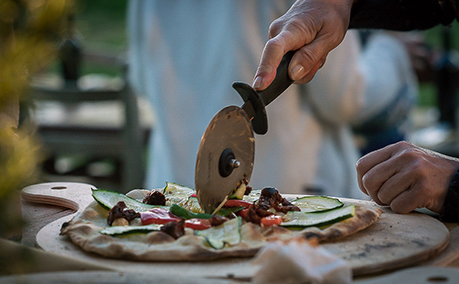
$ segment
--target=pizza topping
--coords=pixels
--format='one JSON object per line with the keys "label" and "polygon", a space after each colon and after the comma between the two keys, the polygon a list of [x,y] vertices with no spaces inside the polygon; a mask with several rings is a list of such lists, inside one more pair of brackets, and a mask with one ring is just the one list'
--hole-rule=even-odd
{"label": "pizza topping", "polygon": [[108,210],[114,207],[119,201],[123,201],[126,205],[126,208],[135,210],[137,212],[142,212],[147,211],[153,208],[157,207],[157,206],[146,204],[129,197],[124,194],[108,190],[100,189],[92,189],[92,195],[95,200],[103,207]]}
{"label": "pizza topping", "polygon": [[[268,187],[261,190],[259,199],[252,204],[246,201],[233,200],[229,200],[226,204],[226,206],[242,206],[248,209],[246,210],[241,210],[239,214],[245,221],[250,222],[257,224],[263,224],[267,226],[270,226],[274,224],[278,225],[278,224],[282,223],[282,216],[275,217],[274,213],[269,209],[273,208],[277,212],[285,213],[291,211],[302,211],[297,206],[291,203],[287,200],[281,196],[277,189]],[[269,216],[274,216],[267,219],[263,219]],[[248,203],[251,205],[247,207]]]}
{"label": "pizza topping", "polygon": [[196,219],[195,218],[191,219],[185,220],[185,227],[188,228],[195,230],[205,230],[211,228],[212,226],[210,219]]}
{"label": "pizza topping", "polygon": [[244,191],[244,195],[249,195],[252,191],[252,187],[248,186],[248,182],[249,183],[247,179],[247,175],[245,173],[244,176],[243,183],[245,184],[246,188],[245,193]]}
{"label": "pizza topping", "polygon": [[252,193],[253,188],[249,186],[246,186],[246,191],[245,189],[244,195],[250,195],[251,191]]}
{"label": "pizza topping", "polygon": [[274,214],[269,216],[261,218],[260,223],[261,225],[266,226],[279,225],[283,222],[283,218],[281,216],[275,215]]}
{"label": "pizza topping", "polygon": [[329,225],[337,222],[343,220],[353,217],[355,214],[355,206],[356,205],[352,204],[347,206],[327,211],[311,212],[289,212],[284,216],[284,221],[280,226],[291,227],[301,227],[301,228],[313,226],[319,227]]}
{"label": "pizza topping", "polygon": [[148,224],[150,225],[138,226],[115,226],[107,227],[99,232],[102,234],[115,236],[119,236],[128,235],[139,233],[140,234],[148,233],[154,231],[159,231],[162,225],[156,224]]}
{"label": "pizza topping", "polygon": [[289,211],[301,211],[300,208],[294,205],[287,200],[281,196],[277,189],[268,187],[262,189],[260,197],[258,203],[261,209],[268,210],[271,208],[275,209],[278,212],[286,213]]}
{"label": "pizza topping", "polygon": [[183,207],[179,205],[175,204],[172,204],[170,207],[169,212],[174,215],[185,219],[190,219],[194,218],[201,219],[209,219],[213,216],[210,214],[200,213],[196,213],[189,211]]}
{"label": "pizza topping", "polygon": [[343,207],[344,203],[335,198],[324,196],[306,196],[295,199],[292,203],[300,208],[302,212],[317,212],[326,211],[338,208]]}
{"label": "pizza topping", "polygon": [[177,204],[181,206],[184,206],[188,198],[197,192],[194,189],[174,183],[170,182],[167,182],[163,192],[166,197],[166,205],[170,206],[172,204]]}
{"label": "pizza topping", "polygon": [[230,200],[231,199],[239,199],[239,200],[243,199],[244,195],[248,195],[251,193],[252,189],[252,187],[248,186],[248,182],[245,175],[244,180],[241,180],[235,190],[228,196]]}
{"label": "pizza topping", "polygon": [[185,221],[184,219],[180,219],[178,220],[169,222],[160,228],[160,232],[161,231],[171,236],[175,239],[177,239],[185,234]]}
{"label": "pizza topping", "polygon": [[211,225],[214,226],[218,226],[222,224],[227,221],[228,221],[228,219],[222,216],[218,215],[213,215],[209,220]]}
{"label": "pizza topping", "polygon": [[199,236],[204,237],[207,242],[209,246],[215,249],[221,249],[225,247],[234,245],[238,244],[241,240],[241,227],[242,223],[241,218],[237,218],[229,220],[221,225],[213,227],[207,230],[198,230],[194,233]]}
{"label": "pizza topping", "polygon": [[258,204],[253,203],[248,209],[245,213],[244,221],[251,222],[256,224],[260,224],[263,217],[267,217],[268,216],[273,215],[273,213],[269,211],[264,209]]}
{"label": "pizza topping", "polygon": [[172,221],[176,221],[180,220],[180,218],[170,213],[167,209],[161,208],[154,208],[149,211],[140,213],[141,217],[141,220],[143,225],[153,224],[165,224]]}
{"label": "pizza topping", "polygon": [[238,184],[237,188],[233,191],[233,193],[229,195],[229,199],[242,199],[246,191],[246,183],[242,181],[241,181],[239,186]]}
{"label": "pizza topping", "polygon": [[249,208],[252,204],[252,203],[247,201],[235,199],[229,199],[231,200],[227,200],[225,204],[225,207],[238,207]]}
{"label": "pizza topping", "polygon": [[164,194],[156,190],[152,190],[145,196],[142,202],[147,204],[154,205],[166,205],[166,199]]}
{"label": "pizza topping", "polygon": [[112,226],[128,226],[129,224],[130,223],[126,220],[128,219],[122,218],[118,218],[113,221]]}
{"label": "pizza topping", "polygon": [[245,220],[247,213],[249,209],[250,208],[245,208],[236,212],[236,215],[241,217]]}
{"label": "pizza topping", "polygon": [[132,209],[126,209],[126,205],[124,201],[120,201],[109,211],[107,219],[107,223],[111,226],[115,220],[115,219],[122,218],[126,219],[129,222],[136,218],[141,217],[139,213],[136,212]]}

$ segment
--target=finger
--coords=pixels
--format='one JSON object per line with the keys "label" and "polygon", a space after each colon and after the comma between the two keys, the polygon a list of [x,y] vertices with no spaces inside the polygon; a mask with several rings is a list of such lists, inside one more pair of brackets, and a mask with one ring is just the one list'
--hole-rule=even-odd
{"label": "finger", "polygon": [[281,32],[284,27],[286,23],[285,18],[286,20],[286,16],[285,14],[279,18],[275,19],[270,25],[268,31],[268,35],[269,39],[271,39],[275,37]]}
{"label": "finger", "polygon": [[326,58],[326,57],[317,62],[316,64],[310,72],[308,73],[300,80],[295,81],[296,84],[305,84],[309,82],[313,79],[315,75],[318,71],[324,65]]}
{"label": "finger", "polygon": [[317,62],[316,64],[309,73],[308,73],[300,80],[295,81],[296,84],[304,84],[310,82],[314,77],[317,72],[321,67],[322,66],[322,62]]}
{"label": "finger", "polygon": [[335,46],[329,46],[327,41],[321,40],[321,38],[317,38],[312,42],[300,48],[294,55],[289,65],[289,74],[291,79],[295,81],[305,81],[305,76],[309,74],[316,66],[319,62],[321,67],[325,61],[325,59],[328,54]]}
{"label": "finger", "polygon": [[[362,192],[369,195],[368,190],[364,186],[364,177],[368,172],[370,170],[377,165],[385,161],[391,157],[391,151],[388,145],[387,147],[368,153],[357,161],[356,165],[358,184]],[[369,178],[367,176],[365,179],[366,180]]]}
{"label": "finger", "polygon": [[378,192],[377,197],[382,203],[387,205],[391,204],[394,199],[398,196],[405,191],[410,189],[414,183],[414,178],[413,174],[409,171],[405,171],[401,172],[398,172],[390,177],[390,178],[383,183]]}
{"label": "finger", "polygon": [[417,208],[419,208],[423,206],[419,206],[418,201],[419,203],[419,198],[416,198],[416,194],[417,190],[416,185],[404,191],[394,198],[390,204],[391,209],[392,209],[395,213],[404,214],[411,212]]}
{"label": "finger", "polygon": [[276,74],[276,70],[284,54],[284,44],[275,38],[268,41],[265,46],[263,50],[261,60],[256,72],[253,84],[252,85],[255,90],[263,90],[269,86],[274,79]]}
{"label": "finger", "polygon": [[365,187],[363,183],[363,179],[364,175],[366,175],[369,170],[373,168],[377,165],[386,161],[396,154],[396,153],[402,149],[405,149],[409,147],[413,147],[413,145],[407,142],[397,142],[399,143],[392,144],[378,150],[369,153],[358,160],[356,164],[357,176],[359,188],[368,195],[369,194]]}
{"label": "finger", "polygon": [[[252,85],[255,90],[262,90],[266,88],[271,84],[275,77],[277,68],[282,58],[288,51],[300,49],[304,44],[309,42],[309,39],[304,39],[307,41],[298,41],[298,36],[293,32],[286,30],[282,30],[279,34],[267,41],[262,53],[262,56]],[[297,51],[292,59],[291,63],[289,65],[289,74],[292,80],[296,80],[291,75],[290,70],[291,72],[292,63],[297,55]],[[312,69],[319,59],[317,59],[314,63],[307,67],[306,71],[308,72]],[[301,65],[296,68],[305,68]],[[304,72],[300,69],[300,73]]]}
{"label": "finger", "polygon": [[367,172],[362,178],[361,182],[364,188],[367,193],[377,204],[382,205],[388,205],[390,204],[383,201],[379,198],[380,192],[384,184],[394,176],[398,173],[398,168],[394,166],[393,160],[388,160],[378,164],[369,170]]}

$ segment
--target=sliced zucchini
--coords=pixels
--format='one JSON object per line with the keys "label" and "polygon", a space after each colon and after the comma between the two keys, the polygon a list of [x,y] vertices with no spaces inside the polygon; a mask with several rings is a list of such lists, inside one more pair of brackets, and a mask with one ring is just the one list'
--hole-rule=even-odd
{"label": "sliced zucchini", "polygon": [[166,182],[166,185],[163,192],[166,198],[166,205],[170,205],[174,203],[180,205],[180,206],[184,206],[188,199],[191,195],[197,193],[194,189],[170,182]]}
{"label": "sliced zucchini", "polygon": [[349,205],[347,206],[331,210],[319,212],[308,212],[308,213],[297,211],[290,211],[285,215],[284,222],[281,223],[281,226],[288,227],[305,227],[316,226],[318,227],[332,224],[346,219],[354,216],[355,212],[355,205]]}
{"label": "sliced zucchini", "polygon": [[132,209],[138,212],[144,212],[156,207],[165,207],[167,206],[152,205],[146,204],[138,201],[123,194],[116,192],[108,190],[102,189],[92,189],[92,195],[95,200],[103,207],[108,210],[109,210],[114,206],[120,201],[124,201],[126,205],[126,209]]}
{"label": "sliced zucchini", "polygon": [[195,213],[204,213],[204,212],[201,207],[197,198],[198,197],[190,196],[186,202],[183,207],[184,207],[188,210]]}
{"label": "sliced zucchini", "polygon": [[138,226],[116,226],[108,227],[100,231],[100,233],[107,235],[117,236],[122,235],[126,235],[136,233],[147,233],[153,231],[159,231],[161,226],[163,226],[164,225],[156,224],[148,224],[150,225]]}
{"label": "sliced zucchini", "polygon": [[300,208],[302,212],[316,212],[327,211],[344,206],[342,202],[335,198],[328,197],[324,196],[305,196],[307,197],[302,197],[292,201],[292,203]]}
{"label": "sliced zucchini", "polygon": [[229,196],[229,199],[239,199],[239,200],[243,199],[246,189],[246,185],[243,181],[240,186],[236,189],[234,193]]}
{"label": "sliced zucchini", "polygon": [[223,207],[215,214],[225,217],[229,217],[232,213],[235,213],[245,208],[243,207],[231,207],[227,208]]}
{"label": "sliced zucchini", "polygon": [[199,231],[195,231],[196,235],[201,236],[205,238],[209,246],[216,249],[221,249],[228,245],[234,245],[240,242],[241,238],[241,222],[242,222],[240,217],[230,220],[218,226],[212,227],[206,230]]}

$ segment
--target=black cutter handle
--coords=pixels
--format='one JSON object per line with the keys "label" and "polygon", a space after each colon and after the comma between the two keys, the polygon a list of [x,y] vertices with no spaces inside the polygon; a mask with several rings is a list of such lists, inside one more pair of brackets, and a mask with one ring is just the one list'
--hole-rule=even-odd
{"label": "black cutter handle", "polygon": [[[290,51],[284,55],[277,69],[276,77],[270,85],[264,90],[258,92],[249,85],[242,82],[237,82],[233,83],[233,87],[243,99],[245,103],[243,107],[247,112],[251,119],[253,128],[256,133],[262,135],[267,133],[268,126],[265,106],[269,104],[288,88],[294,81],[288,76],[288,66],[293,56],[296,51]],[[250,107],[246,109],[245,107],[248,103]]]}
{"label": "black cutter handle", "polygon": [[264,90],[258,92],[259,95],[265,106],[266,106],[270,103],[286,90],[294,81],[289,77],[288,72],[288,67],[291,60],[293,56],[296,51],[290,51],[285,54],[280,63],[277,69],[276,77],[270,85]]}

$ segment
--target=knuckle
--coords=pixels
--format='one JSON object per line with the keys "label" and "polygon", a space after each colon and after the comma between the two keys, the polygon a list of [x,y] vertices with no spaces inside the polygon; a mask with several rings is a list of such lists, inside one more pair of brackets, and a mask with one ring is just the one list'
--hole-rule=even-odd
{"label": "knuckle", "polygon": [[393,144],[392,145],[392,146],[400,151],[411,149],[416,149],[414,145],[411,143],[407,141],[400,141]]}
{"label": "knuckle", "polygon": [[268,40],[266,44],[266,49],[282,49],[283,51],[285,43],[282,37],[277,36]]}
{"label": "knuckle", "polygon": [[386,191],[380,190],[377,195],[378,199],[383,203],[386,204],[390,204],[392,200],[390,199],[388,195],[385,194],[385,192]]}
{"label": "knuckle", "polygon": [[268,34],[270,38],[274,37],[281,31],[284,24],[284,21],[280,18],[279,18],[275,20],[270,24],[268,31]]}
{"label": "knuckle", "polygon": [[404,191],[397,196],[391,201],[390,206],[395,213],[404,214],[408,213],[419,207],[423,207],[418,205],[422,204],[422,195],[420,195],[419,187],[418,183],[417,185],[412,184],[409,188]]}
{"label": "knuckle", "polygon": [[363,171],[365,167],[364,164],[365,164],[366,156],[365,156],[361,158],[357,161],[355,166],[358,173],[361,174],[362,174]]}
{"label": "knuckle", "polygon": [[308,62],[316,62],[320,59],[318,55],[314,52],[314,50],[307,48],[302,48],[297,52],[302,60]]}
{"label": "knuckle", "polygon": [[374,183],[372,181],[371,177],[367,176],[369,175],[364,175],[362,178],[362,184],[368,192],[370,195],[374,192],[376,191],[375,188]]}
{"label": "knuckle", "polygon": [[420,160],[421,156],[421,154],[417,149],[412,147],[408,147],[400,151],[399,157],[403,159],[405,161],[410,161],[416,163],[416,161]]}
{"label": "knuckle", "polygon": [[414,146],[410,143],[406,141],[400,141],[389,145],[384,148],[389,149],[394,153],[398,152],[401,152],[405,150],[413,147]]}

